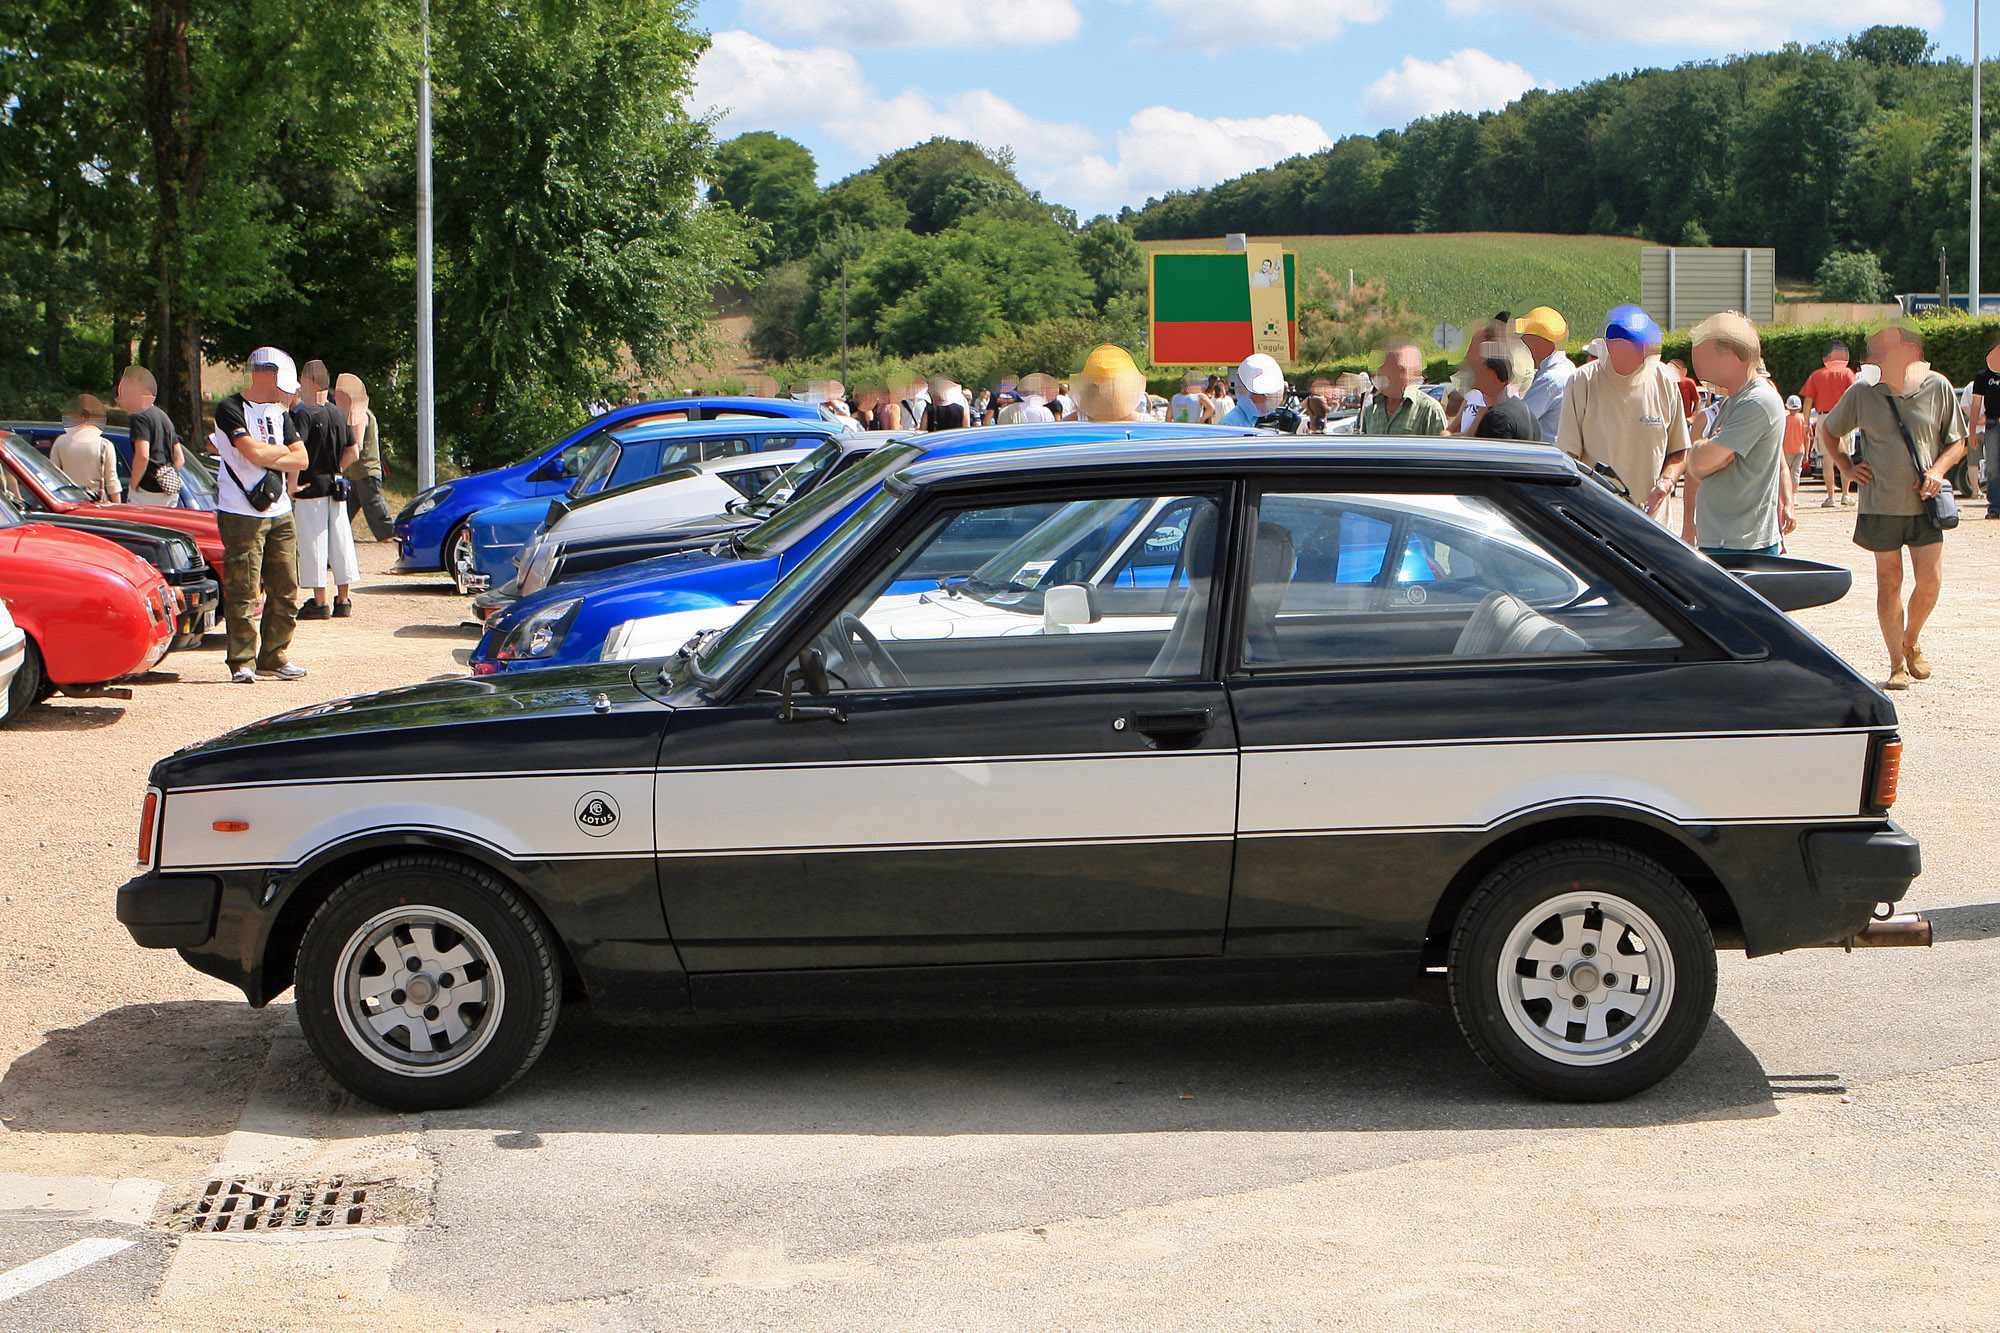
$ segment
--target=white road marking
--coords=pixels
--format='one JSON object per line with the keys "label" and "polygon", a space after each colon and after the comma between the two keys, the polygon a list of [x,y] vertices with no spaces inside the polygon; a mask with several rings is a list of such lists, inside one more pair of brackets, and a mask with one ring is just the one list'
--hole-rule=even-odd
{"label": "white road marking", "polygon": [[47,1283],[109,1258],[137,1244],[133,1239],[92,1238],[76,1242],[48,1255],[0,1275],[0,1304]]}

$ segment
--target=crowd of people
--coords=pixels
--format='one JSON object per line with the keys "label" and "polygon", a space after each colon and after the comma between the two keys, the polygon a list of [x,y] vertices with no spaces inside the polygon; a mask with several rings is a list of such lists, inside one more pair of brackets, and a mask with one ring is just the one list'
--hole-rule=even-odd
{"label": "crowd of people", "polygon": [[[309,361],[302,371],[279,349],[265,346],[250,355],[248,386],[216,403],[210,445],[218,461],[216,508],[225,561],[221,573],[227,638],[226,663],[233,681],[298,680],[307,672],[288,658],[296,621],[351,616],[351,587],[359,573],[352,520],[361,515],[377,542],[393,536],[393,521],[383,491],[385,472],[378,423],[358,375],[331,376],[322,360]],[[156,404],[157,384],[152,373],[136,365],[123,372],[116,399],[128,416],[132,449],[130,501],[166,506],[178,502],[186,450],[172,421]],[[121,488],[113,446],[103,432],[108,410],[99,398],[85,394],[71,402],[49,457],[70,480],[99,498],[119,500]]]}

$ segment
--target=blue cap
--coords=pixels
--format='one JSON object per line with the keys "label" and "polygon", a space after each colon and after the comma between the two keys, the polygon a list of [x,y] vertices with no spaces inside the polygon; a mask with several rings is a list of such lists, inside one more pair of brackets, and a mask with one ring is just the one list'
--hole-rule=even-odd
{"label": "blue cap", "polygon": [[1608,313],[1605,337],[1609,339],[1622,339],[1646,347],[1659,345],[1662,341],[1660,329],[1643,308],[1635,304],[1625,304],[1614,308]]}

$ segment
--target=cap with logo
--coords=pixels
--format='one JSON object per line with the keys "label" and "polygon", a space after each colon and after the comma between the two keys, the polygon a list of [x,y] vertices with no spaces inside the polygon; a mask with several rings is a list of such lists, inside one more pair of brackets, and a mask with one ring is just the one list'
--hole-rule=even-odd
{"label": "cap with logo", "polygon": [[1562,315],[1551,306],[1537,306],[1514,323],[1515,332],[1524,336],[1538,336],[1557,344],[1567,343],[1569,333],[1566,321]]}
{"label": "cap with logo", "polygon": [[281,350],[274,347],[258,347],[248,359],[248,366],[251,371],[266,370],[275,372],[279,390],[290,395],[299,392],[299,376],[292,358]]}
{"label": "cap with logo", "polygon": [[1625,304],[1614,308],[1608,313],[1605,334],[1607,340],[1624,340],[1646,347],[1657,346],[1662,340],[1660,328],[1642,308],[1635,304]]}
{"label": "cap with logo", "polygon": [[1246,358],[1238,368],[1237,376],[1245,391],[1255,395],[1269,395],[1281,392],[1284,385],[1283,373],[1274,358],[1267,354],[1257,353]]}
{"label": "cap with logo", "polygon": [[1799,395],[1794,394],[1787,397],[1785,404],[1787,410],[1798,411],[1803,409],[1803,402]]}

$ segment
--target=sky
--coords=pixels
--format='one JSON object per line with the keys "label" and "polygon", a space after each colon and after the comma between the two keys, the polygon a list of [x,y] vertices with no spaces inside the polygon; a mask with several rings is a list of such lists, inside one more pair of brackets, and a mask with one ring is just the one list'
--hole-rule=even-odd
{"label": "sky", "polygon": [[[713,40],[699,67],[691,110],[722,113],[718,137],[766,129],[796,138],[814,152],[823,184],[865,167],[883,153],[941,134],[1012,149],[1023,181],[1086,218],[1174,190],[1210,185],[1357,133],[1371,133],[1445,110],[1496,110],[1529,89],[1566,87],[1609,74],[1843,37],[1876,23],[1906,23],[1927,29],[1942,53],[1970,58],[1971,0],[1683,0],[1679,1],[1547,0],[1529,6],[1500,0],[698,0],[697,19]],[[1984,33],[1989,59],[2000,36],[1998,13]]]}

